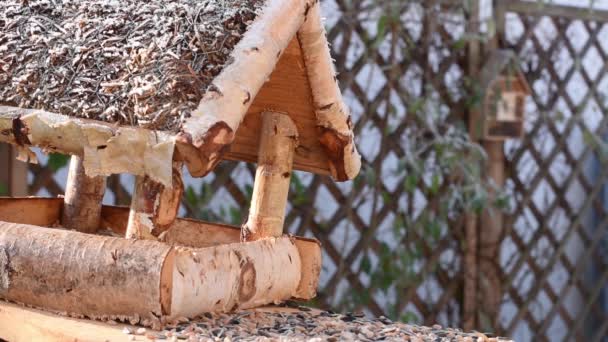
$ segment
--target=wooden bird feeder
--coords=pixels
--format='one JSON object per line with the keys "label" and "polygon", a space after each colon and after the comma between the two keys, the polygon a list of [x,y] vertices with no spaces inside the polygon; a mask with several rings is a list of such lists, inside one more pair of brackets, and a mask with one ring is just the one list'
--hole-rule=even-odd
{"label": "wooden bird feeder", "polygon": [[476,138],[485,140],[498,141],[514,138],[519,138],[523,137],[525,112],[524,106],[526,97],[531,94],[529,86],[519,66],[515,53],[509,50],[496,50],[491,55],[481,71],[481,88],[484,93],[480,114],[471,121]]}
{"label": "wooden bird feeder", "polygon": [[[0,198],[0,298],[44,309],[85,317],[116,319],[155,326],[172,319],[197,316],[204,312],[249,308],[294,298],[308,300],[315,296],[321,264],[319,241],[284,235],[284,218],[291,173],[296,169],[330,176],[339,182],[354,178],[360,169],[360,157],[353,142],[352,121],[340,94],[317,0],[226,0],[221,7],[214,1],[180,0],[162,4],[160,0],[116,2],[85,0],[57,8],[44,2],[7,0],[0,15],[0,141],[16,145],[24,161],[35,158],[30,146],[72,155],[65,198]],[[192,176],[204,177],[223,159],[258,163],[248,220],[241,228],[176,218],[183,190],[181,172],[184,164]],[[101,206],[105,186],[105,176],[117,173],[136,174],[131,208]]]}

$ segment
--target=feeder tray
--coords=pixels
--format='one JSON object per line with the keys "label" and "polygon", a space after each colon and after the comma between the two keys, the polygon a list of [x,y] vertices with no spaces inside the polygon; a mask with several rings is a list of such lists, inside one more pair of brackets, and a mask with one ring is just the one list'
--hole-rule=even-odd
{"label": "feeder tray", "polygon": [[[81,37],[67,29],[76,17],[82,16],[81,27],[87,27],[87,19],[106,24],[132,10],[141,14],[160,0],[116,2],[87,0],[46,11],[42,2],[10,0],[3,4],[4,16],[0,14],[0,39],[15,48],[0,49],[0,84],[6,87],[0,93],[0,141],[16,145],[23,160],[35,161],[30,146],[72,155],[65,198],[5,198],[0,200],[0,298],[38,308],[81,317],[121,320],[159,327],[166,322],[211,311],[223,312],[275,303],[291,298],[307,300],[315,296],[321,264],[320,246],[316,240],[283,235],[283,225],[291,174],[294,169],[332,176],[337,182],[355,178],[360,168],[360,158],[353,141],[352,123],[338,86],[321,19],[318,0],[275,0],[259,1],[231,0],[224,16],[233,20],[247,11],[255,11],[255,16],[235,41],[229,29],[214,36],[235,43],[225,60],[213,65],[218,71],[209,81],[192,56],[196,51],[196,43],[170,58],[154,49],[165,36],[135,33],[145,51],[131,46],[129,40],[107,37],[102,46],[118,52],[115,59],[104,59],[94,51],[77,61],[60,95],[31,97],[27,92],[47,88],[49,80],[37,78],[34,71],[58,51],[79,45]],[[96,59],[98,68],[108,68],[152,58],[162,71],[177,63],[190,71],[189,80],[202,85],[196,96],[183,96],[161,87],[143,97],[137,73],[119,74],[124,89],[115,100],[127,113],[138,113],[148,100],[151,106],[161,104],[175,125],[153,130],[145,119],[112,122],[113,115],[89,118],[89,113],[103,112],[108,108],[82,107],[85,114],[62,109],[61,102],[76,103],[86,94],[96,94],[106,79],[90,82],[88,57]],[[205,176],[223,159],[258,163],[248,220],[241,228],[176,218],[183,192],[182,169],[185,165],[193,177]],[[131,208],[101,206],[106,175],[125,172],[136,175]],[[193,20],[201,19],[211,2],[181,0],[172,5],[184,13],[198,13]],[[172,18],[171,5],[166,12],[157,11],[151,20],[161,23]],[[174,27],[179,34],[196,37],[195,25]],[[181,85],[183,75],[169,73],[164,82]],[[17,46],[48,46],[15,56]],[[110,34],[103,27],[98,34]],[[109,32],[122,32],[119,26]],[[246,7],[259,2],[258,8]],[[27,60],[27,68],[18,64]]]}

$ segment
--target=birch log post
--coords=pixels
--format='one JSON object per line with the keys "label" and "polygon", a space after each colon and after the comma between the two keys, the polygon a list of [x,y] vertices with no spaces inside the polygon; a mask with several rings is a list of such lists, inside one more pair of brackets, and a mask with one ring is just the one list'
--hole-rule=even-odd
{"label": "birch log post", "polygon": [[64,199],[64,203],[61,221],[62,226],[70,229],[74,229],[86,233],[95,233],[99,227],[103,197],[105,192],[106,184],[106,177],[102,176],[98,176],[90,177],[85,174],[85,170],[83,166],[83,159],[79,156],[72,156],[70,163]]}
{"label": "birch log post", "polygon": [[[503,288],[501,276],[501,267],[498,261],[500,256],[500,247],[504,237],[505,231],[504,216],[502,211],[496,208],[489,207],[481,214],[481,228],[479,232],[479,248],[478,252],[479,258],[479,286],[481,301],[484,312],[490,320],[487,326],[497,326],[498,322],[500,304],[503,297]],[[494,141],[484,141],[483,146],[488,156],[488,164],[487,175],[495,184],[498,189],[503,188],[505,181],[505,167],[504,142]],[[496,197],[496,189],[490,188],[489,192],[491,201],[494,201]],[[486,323],[486,321],[480,319],[480,323]]]}
{"label": "birch log post", "polygon": [[247,222],[242,228],[242,241],[252,241],[267,237],[277,237],[283,235],[283,226],[293,162],[294,151],[298,144],[298,135],[297,128],[291,118],[286,114],[274,112],[262,112],[262,130],[260,136],[257,167],[250,210]]}
{"label": "birch log post", "polygon": [[150,239],[155,240],[163,232],[167,229],[177,216],[183,191],[183,183],[181,175],[182,166],[182,162],[173,162],[172,188],[166,187],[161,184],[154,181],[146,176],[137,176],[136,178],[127,228],[126,233],[126,238],[135,239]]}

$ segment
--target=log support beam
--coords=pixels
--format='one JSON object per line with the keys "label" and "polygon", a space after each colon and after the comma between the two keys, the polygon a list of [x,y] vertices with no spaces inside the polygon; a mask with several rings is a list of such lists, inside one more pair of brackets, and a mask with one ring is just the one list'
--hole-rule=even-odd
{"label": "log support beam", "polygon": [[[305,287],[317,279],[320,266],[320,247],[315,241],[298,243],[293,237],[270,238],[248,243],[223,244],[206,248],[183,247],[150,240],[129,240],[122,238],[84,234],[77,232],[0,221],[0,298],[40,308],[93,318],[126,321],[159,328],[161,324],[182,317],[195,317],[205,312],[226,312],[274,303],[310,293],[300,291],[301,280],[305,281]],[[306,259],[314,258],[316,267],[302,260],[301,254]]]}
{"label": "log support beam", "polygon": [[168,188],[146,176],[137,176],[133,193],[128,223],[126,233],[126,238],[135,239],[147,239],[154,240],[171,225],[177,216],[179,209],[181,197],[183,193],[183,183],[181,173],[182,167],[182,163],[178,162],[174,162],[173,166],[172,187]]}
{"label": "log support beam", "polygon": [[106,187],[106,177],[102,176],[89,177],[85,173],[82,157],[72,155],[70,163],[64,199],[64,203],[61,221],[62,226],[82,232],[87,233],[95,233],[99,227],[101,214],[102,202]]}
{"label": "log support beam", "polygon": [[241,231],[243,241],[253,241],[268,237],[277,237],[283,235],[283,226],[293,163],[294,151],[298,144],[298,130],[291,118],[287,114],[274,112],[263,112],[258,155],[258,162],[248,219]]}

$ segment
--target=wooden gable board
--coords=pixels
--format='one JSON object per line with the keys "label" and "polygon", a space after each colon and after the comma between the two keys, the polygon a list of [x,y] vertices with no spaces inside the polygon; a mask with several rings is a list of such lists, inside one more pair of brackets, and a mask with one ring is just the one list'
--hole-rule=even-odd
{"label": "wooden gable board", "polygon": [[224,158],[232,160],[240,160],[255,163],[257,160],[259,136],[261,129],[261,113],[266,110],[270,110],[287,113],[297,126],[299,135],[298,139],[299,143],[294,159],[294,169],[320,174],[329,174],[327,157],[318,139],[317,126],[310,87],[300,47],[298,40],[294,38],[283,54],[269,80],[262,88],[258,94],[237,131],[235,139],[231,146],[230,152]]}

